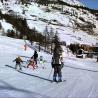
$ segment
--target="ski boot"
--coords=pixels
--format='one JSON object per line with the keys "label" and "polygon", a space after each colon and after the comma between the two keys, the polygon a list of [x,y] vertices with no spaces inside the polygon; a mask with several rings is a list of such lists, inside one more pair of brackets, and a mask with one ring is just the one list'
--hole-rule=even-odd
{"label": "ski boot", "polygon": [[53,81],[56,82],[57,82],[56,77],[53,77]]}
{"label": "ski boot", "polygon": [[62,82],[62,78],[60,77],[58,77],[58,82]]}

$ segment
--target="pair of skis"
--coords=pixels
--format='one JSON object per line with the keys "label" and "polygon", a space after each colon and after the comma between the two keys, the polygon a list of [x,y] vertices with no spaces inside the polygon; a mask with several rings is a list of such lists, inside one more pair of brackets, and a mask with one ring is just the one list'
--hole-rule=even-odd
{"label": "pair of skis", "polygon": [[52,80],[49,82],[54,83],[59,83],[66,82],[66,80],[58,81],[52,81]]}

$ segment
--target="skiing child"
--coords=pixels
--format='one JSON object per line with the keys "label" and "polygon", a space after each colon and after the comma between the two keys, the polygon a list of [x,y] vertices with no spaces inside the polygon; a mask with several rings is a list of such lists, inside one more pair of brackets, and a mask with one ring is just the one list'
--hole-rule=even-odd
{"label": "skiing child", "polygon": [[43,56],[40,56],[39,61],[40,64],[43,69],[45,69],[45,65],[44,64],[45,60],[44,60]]}
{"label": "skiing child", "polygon": [[22,59],[18,56],[15,60],[12,61],[15,62],[16,62],[15,68],[17,71],[19,66],[19,70],[23,70],[22,69],[21,63],[23,63]]}
{"label": "skiing child", "polygon": [[30,61],[29,59],[29,65],[28,63],[27,67],[28,69],[30,65],[31,66],[33,67],[34,70],[35,68],[35,64],[34,57],[31,57]]}

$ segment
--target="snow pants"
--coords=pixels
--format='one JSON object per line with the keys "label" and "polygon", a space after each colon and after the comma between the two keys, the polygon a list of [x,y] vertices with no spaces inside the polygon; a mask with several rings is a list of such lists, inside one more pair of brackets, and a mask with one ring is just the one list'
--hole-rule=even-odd
{"label": "snow pants", "polygon": [[34,59],[36,66],[37,64],[37,59]]}
{"label": "snow pants", "polygon": [[54,69],[53,80],[55,81],[58,74],[58,80],[60,80],[61,82],[62,78],[62,74],[61,70],[62,68],[60,64],[58,64],[53,67]]}
{"label": "snow pants", "polygon": [[16,63],[15,68],[16,69],[18,70],[19,67],[19,70],[22,70],[22,67],[20,63]]}
{"label": "snow pants", "polygon": [[31,66],[32,66],[34,70],[35,68],[35,64],[33,63],[29,63],[27,66],[28,69],[30,65]]}

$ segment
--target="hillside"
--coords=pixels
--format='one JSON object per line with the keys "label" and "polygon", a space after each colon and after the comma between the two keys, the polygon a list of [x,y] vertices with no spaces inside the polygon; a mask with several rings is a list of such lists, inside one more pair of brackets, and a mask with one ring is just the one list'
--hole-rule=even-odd
{"label": "hillside", "polygon": [[[23,32],[24,32],[28,33],[32,31],[28,29],[36,29],[39,34],[40,32],[43,36],[44,35],[46,27],[47,27],[49,33],[50,32],[52,28],[52,32],[58,32],[60,37],[61,41],[65,41],[67,44],[74,43],[87,44],[91,45],[96,43],[97,38],[98,24],[98,20],[97,16],[98,12],[94,10],[91,10],[85,7],[83,7],[81,3],[80,4],[78,0],[60,0],[64,3],[63,4],[59,3],[55,3],[55,2],[48,4],[48,6],[47,6],[44,4],[37,3],[36,0],[34,3],[32,0],[27,2],[23,2],[14,0],[13,1],[9,0],[5,1],[6,0],[3,0],[3,4],[2,2],[0,2],[1,18],[1,24],[3,28],[4,29],[5,29],[4,22],[8,23],[12,25],[12,29],[16,32],[16,30],[22,33]],[[25,19],[27,24],[27,25],[23,23],[20,27],[20,19],[23,20]],[[14,19],[8,17],[14,17],[15,20],[16,18],[17,24],[15,21],[14,23],[10,20]],[[23,30],[21,29],[19,28],[23,28]],[[72,4],[73,2],[73,5],[69,5]],[[24,28],[25,26],[26,28],[26,29]],[[5,21],[2,21],[3,20]],[[6,33],[6,30],[5,31]]]}
{"label": "hillside", "polygon": [[[98,98],[98,63],[96,59],[96,55],[89,56],[89,53],[93,53],[91,51],[87,51],[84,49],[87,54],[83,54],[83,58],[76,58],[77,49],[79,49],[79,46],[69,47],[67,46],[72,43],[77,44],[82,44],[88,45],[88,47],[96,44],[96,41],[98,44],[98,11],[96,10],[90,9],[86,7],[77,0],[1,0],[0,3],[0,98]],[[63,50],[62,55],[64,64],[62,68],[62,82],[53,82],[53,78],[54,70],[51,65],[52,55],[52,50],[54,47],[53,40],[55,32],[59,35],[60,39],[64,45],[61,46]],[[30,66],[27,68],[30,59],[33,55],[35,50],[38,52],[37,67],[35,69]],[[21,64],[21,70],[15,69],[15,64],[14,59],[19,56],[24,61]],[[40,56],[42,56],[44,60],[40,63]],[[48,40],[48,36],[52,35]],[[44,44],[48,42],[48,45]],[[56,40],[55,42],[60,42]],[[57,80],[59,79],[57,76]]]}

